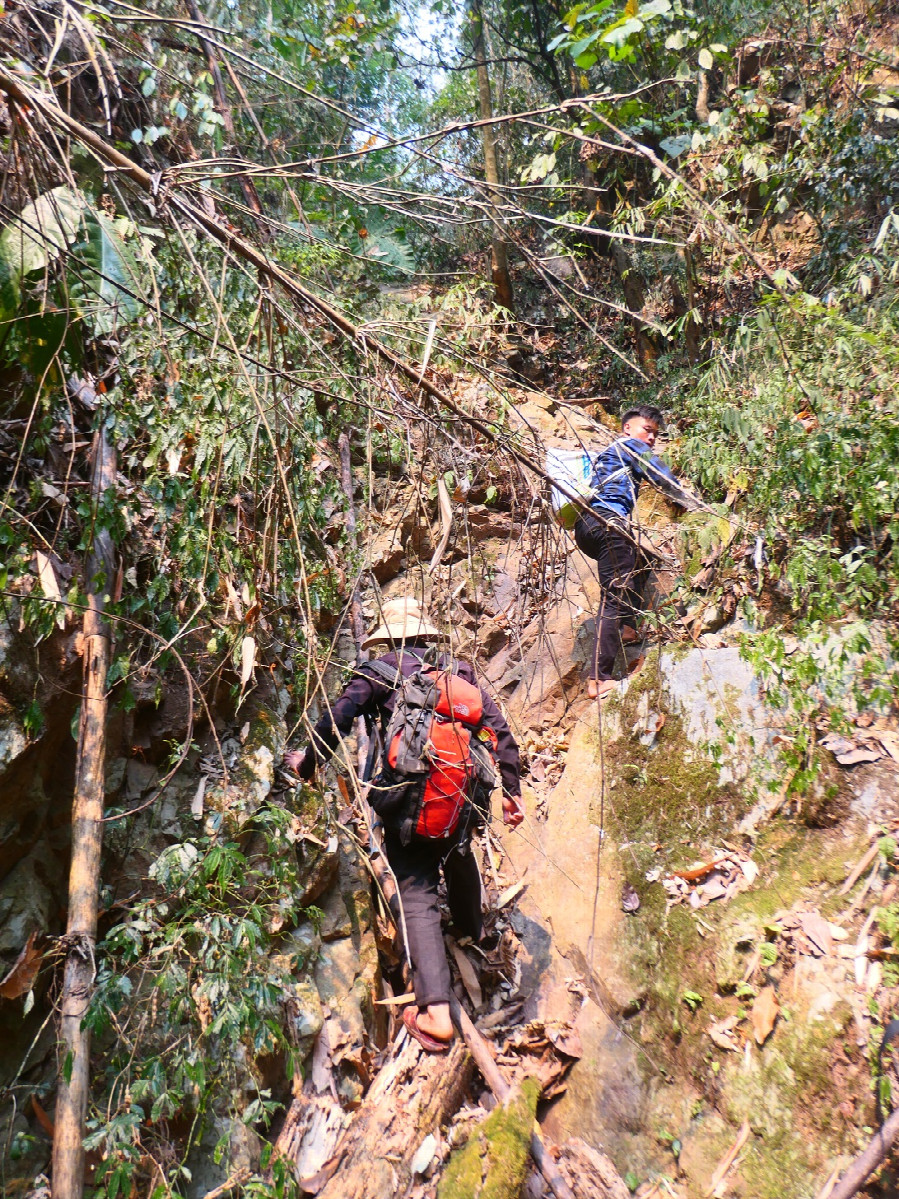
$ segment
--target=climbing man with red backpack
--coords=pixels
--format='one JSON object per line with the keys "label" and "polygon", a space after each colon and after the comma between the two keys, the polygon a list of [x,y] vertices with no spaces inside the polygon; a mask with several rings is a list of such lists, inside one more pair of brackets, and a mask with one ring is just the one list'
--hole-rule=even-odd
{"label": "climbing man with red backpack", "polygon": [[457,930],[477,942],[482,934],[481,879],[471,847],[471,832],[487,819],[497,766],[502,782],[504,823],[515,828],[523,819],[518,746],[495,702],[477,683],[472,665],[436,651],[440,635],[411,596],[384,602],[381,623],[363,642],[361,648],[389,644],[389,651],[358,666],[350,683],[314,728],[309,748],[285,755],[285,763],[308,781],[319,764],[332,756],[340,738],[349,735],[357,715],[366,718],[383,745],[380,767],[371,783],[367,799],[384,825],[384,849],[401,897],[408,954],[411,961],[416,1002],[402,1010],[405,1027],[429,1052],[444,1052],[451,1041],[450,977],[441,928],[438,888],[442,871],[451,915]]}

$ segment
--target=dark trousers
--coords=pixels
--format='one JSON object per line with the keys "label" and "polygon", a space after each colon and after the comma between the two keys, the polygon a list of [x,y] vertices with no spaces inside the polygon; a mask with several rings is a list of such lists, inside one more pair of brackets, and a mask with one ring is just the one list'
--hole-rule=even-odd
{"label": "dark trousers", "polygon": [[480,939],[482,928],[481,881],[478,867],[470,846],[470,834],[466,831],[462,836],[434,841],[414,838],[408,846],[404,846],[395,830],[385,828],[384,850],[396,879],[403,906],[408,950],[412,965],[416,1002],[419,1008],[450,1001],[451,981],[442,932],[440,912],[437,895],[441,868],[446,882],[448,902],[453,921],[460,932],[476,941]]}
{"label": "dark trousers", "polygon": [[594,649],[588,672],[589,677],[599,680],[611,679],[613,665],[621,643],[620,631],[622,626],[637,627],[647,572],[645,562],[633,542],[591,515],[582,513],[574,527],[575,539],[579,549],[587,556],[596,561],[602,595],[596,621],[596,633]]}

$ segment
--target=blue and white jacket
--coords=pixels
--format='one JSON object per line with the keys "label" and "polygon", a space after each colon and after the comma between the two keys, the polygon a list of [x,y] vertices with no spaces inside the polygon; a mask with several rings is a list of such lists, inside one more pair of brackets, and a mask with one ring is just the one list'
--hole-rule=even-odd
{"label": "blue and white jacket", "polygon": [[593,491],[590,501],[590,506],[602,514],[611,514],[628,521],[636,504],[641,482],[647,481],[674,501],[689,509],[696,508],[696,500],[686,491],[667,465],[655,455],[646,443],[636,438],[620,437],[596,457],[590,484]]}

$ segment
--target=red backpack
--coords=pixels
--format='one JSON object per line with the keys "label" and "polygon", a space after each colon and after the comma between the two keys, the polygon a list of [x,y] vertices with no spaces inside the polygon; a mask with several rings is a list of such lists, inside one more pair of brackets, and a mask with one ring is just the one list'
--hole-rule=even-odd
{"label": "red backpack", "polygon": [[386,733],[384,761],[368,797],[376,812],[399,828],[401,840],[407,844],[412,835],[435,840],[454,834],[463,815],[472,804],[484,816],[496,783],[495,766],[497,734],[483,722],[483,700],[479,689],[448,669],[422,669],[404,678],[398,669],[376,660],[365,664],[364,673],[372,672],[398,692]]}

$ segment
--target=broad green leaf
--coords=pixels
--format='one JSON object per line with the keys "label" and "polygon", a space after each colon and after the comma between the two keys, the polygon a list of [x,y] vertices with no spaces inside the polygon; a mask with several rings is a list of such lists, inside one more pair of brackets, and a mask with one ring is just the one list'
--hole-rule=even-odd
{"label": "broad green leaf", "polygon": [[671,158],[675,158],[691,147],[692,141],[692,134],[684,134],[676,136],[663,138],[659,144],[661,149]]}
{"label": "broad green leaf", "polygon": [[705,70],[711,70],[714,65],[714,59],[711,51],[707,48],[702,48],[699,52],[698,58],[699,66]]}
{"label": "broad green leaf", "polygon": [[139,315],[142,305],[133,293],[140,294],[142,269],[131,247],[120,235],[114,222],[104,213],[95,209],[90,209],[85,212],[82,231],[85,238],[75,248],[80,261],[73,264],[72,273],[75,278],[69,288],[85,319],[96,336],[108,335],[118,326],[132,321]]}
{"label": "broad green leaf", "polygon": [[642,31],[644,27],[643,22],[634,16],[615,24],[605,31],[602,37],[603,43],[620,48],[625,45],[629,37]]}
{"label": "broad green leaf", "polygon": [[578,40],[569,46],[569,53],[576,59],[581,55],[585,53],[590,46],[601,36],[601,31],[594,31],[594,32]]}
{"label": "broad green leaf", "polygon": [[65,186],[59,186],[43,194],[25,206],[14,220],[7,225],[0,236],[0,314],[10,315],[16,311],[21,295],[21,280],[33,272],[43,270],[63,252],[75,237],[85,202],[84,197],[78,192]]}

